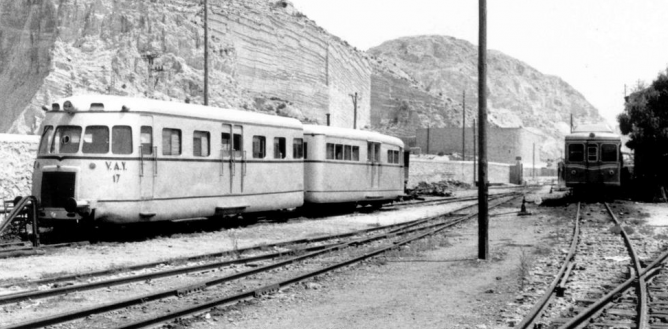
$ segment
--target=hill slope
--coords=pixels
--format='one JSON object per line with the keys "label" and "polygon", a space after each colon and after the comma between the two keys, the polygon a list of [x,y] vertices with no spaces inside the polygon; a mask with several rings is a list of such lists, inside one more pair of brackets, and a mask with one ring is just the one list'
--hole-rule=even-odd
{"label": "hill slope", "polygon": [[[466,113],[468,126],[477,114],[477,47],[466,41],[446,36],[416,36],[402,38],[385,42],[379,46],[369,49],[368,53],[375,57],[374,76],[380,76],[389,71],[400,71],[407,75],[407,79],[412,80],[416,89],[422,89],[436,99],[433,103],[412,104],[413,110],[432,114],[417,116],[422,119],[404,124],[424,127],[429,126],[461,126],[462,91],[466,90]],[[546,135],[546,142],[543,146],[543,156],[549,158],[559,157],[562,138],[569,130],[571,112],[578,123],[604,121],[597,110],[577,91],[558,77],[543,74],[521,61],[494,50],[488,50],[488,115],[490,124],[501,127],[529,127]],[[407,127],[395,127],[406,132]],[[411,106],[409,99],[403,106]],[[441,106],[433,105],[440,102]]]}

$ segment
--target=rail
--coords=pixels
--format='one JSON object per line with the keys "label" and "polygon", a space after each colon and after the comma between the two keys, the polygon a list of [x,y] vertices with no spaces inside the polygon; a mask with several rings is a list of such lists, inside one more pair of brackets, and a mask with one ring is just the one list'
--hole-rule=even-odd
{"label": "rail", "polygon": [[[200,310],[242,299],[251,298],[335,269],[352,264],[427,236],[432,235],[456,224],[477,216],[476,212],[468,215],[438,223],[428,223],[430,219],[420,220],[428,226],[422,227],[415,227],[411,224],[386,233],[323,246],[306,254],[298,253],[291,258],[280,260],[270,264],[223,276],[218,276],[192,284],[177,287],[132,297],[122,300],[84,308],[60,314],[9,325],[2,328],[30,328],[55,324],[82,318],[91,315],[118,309],[151,301],[198,292],[209,287],[281,267],[310,258],[352,246],[357,246],[378,240],[411,234],[415,235],[394,241],[361,256],[343,261],[337,264],[271,284],[262,288],[248,290],[234,295],[176,310],[165,317],[159,316],[133,323],[124,325],[123,328],[136,328],[159,323],[196,312]],[[514,199],[511,195],[509,200],[500,202],[490,207],[492,208]]]}
{"label": "rail", "polygon": [[568,254],[555,278],[543,296],[534,306],[524,318],[520,324],[517,327],[522,329],[533,328],[533,325],[536,320],[543,312],[549,301],[558,288],[566,279],[573,265],[573,260],[579,239],[580,231],[579,220],[580,222],[580,203],[578,203],[573,234]]}

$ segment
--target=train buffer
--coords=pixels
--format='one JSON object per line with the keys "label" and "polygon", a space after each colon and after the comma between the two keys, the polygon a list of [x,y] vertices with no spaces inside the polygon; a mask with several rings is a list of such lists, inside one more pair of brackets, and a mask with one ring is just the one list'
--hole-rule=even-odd
{"label": "train buffer", "polygon": [[39,230],[37,224],[37,218],[38,200],[33,196],[28,196],[24,197],[18,197],[11,201],[3,201],[3,217],[0,221],[0,236],[6,233],[11,225],[12,222],[17,221],[22,221],[27,224],[32,224],[33,237],[32,242],[34,247],[38,247],[40,245],[39,238]]}

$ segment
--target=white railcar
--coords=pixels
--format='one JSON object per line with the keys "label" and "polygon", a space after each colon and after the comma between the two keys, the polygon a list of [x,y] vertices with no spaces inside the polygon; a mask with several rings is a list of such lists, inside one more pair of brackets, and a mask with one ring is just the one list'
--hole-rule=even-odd
{"label": "white railcar", "polygon": [[376,206],[393,201],[404,194],[404,185],[403,142],[397,138],[373,132],[326,126],[304,125],[304,136],[306,155],[304,162],[305,186],[305,202],[314,204],[331,203],[355,203],[364,205],[368,204]]}
{"label": "white railcar", "polygon": [[196,105],[125,97],[95,95],[70,97],[52,105],[47,111],[33,177],[33,193],[40,201],[40,220],[50,221],[92,219],[105,222],[124,223],[180,219],[300,207],[303,203],[304,174],[303,167],[303,126],[298,120],[249,112]]}

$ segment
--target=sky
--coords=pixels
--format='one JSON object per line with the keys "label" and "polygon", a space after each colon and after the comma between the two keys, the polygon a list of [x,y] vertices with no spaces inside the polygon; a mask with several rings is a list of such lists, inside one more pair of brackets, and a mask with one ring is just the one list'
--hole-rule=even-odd
{"label": "sky", "polygon": [[[522,61],[543,73],[558,76],[575,88],[593,105],[610,124],[616,124],[616,116],[623,111],[625,86],[628,94],[641,81],[649,84],[668,67],[668,0],[488,0],[487,5],[487,48],[497,50]],[[361,50],[366,50],[388,40],[415,35],[447,35],[478,44],[478,0],[290,0],[295,7],[330,33],[339,37]]]}

